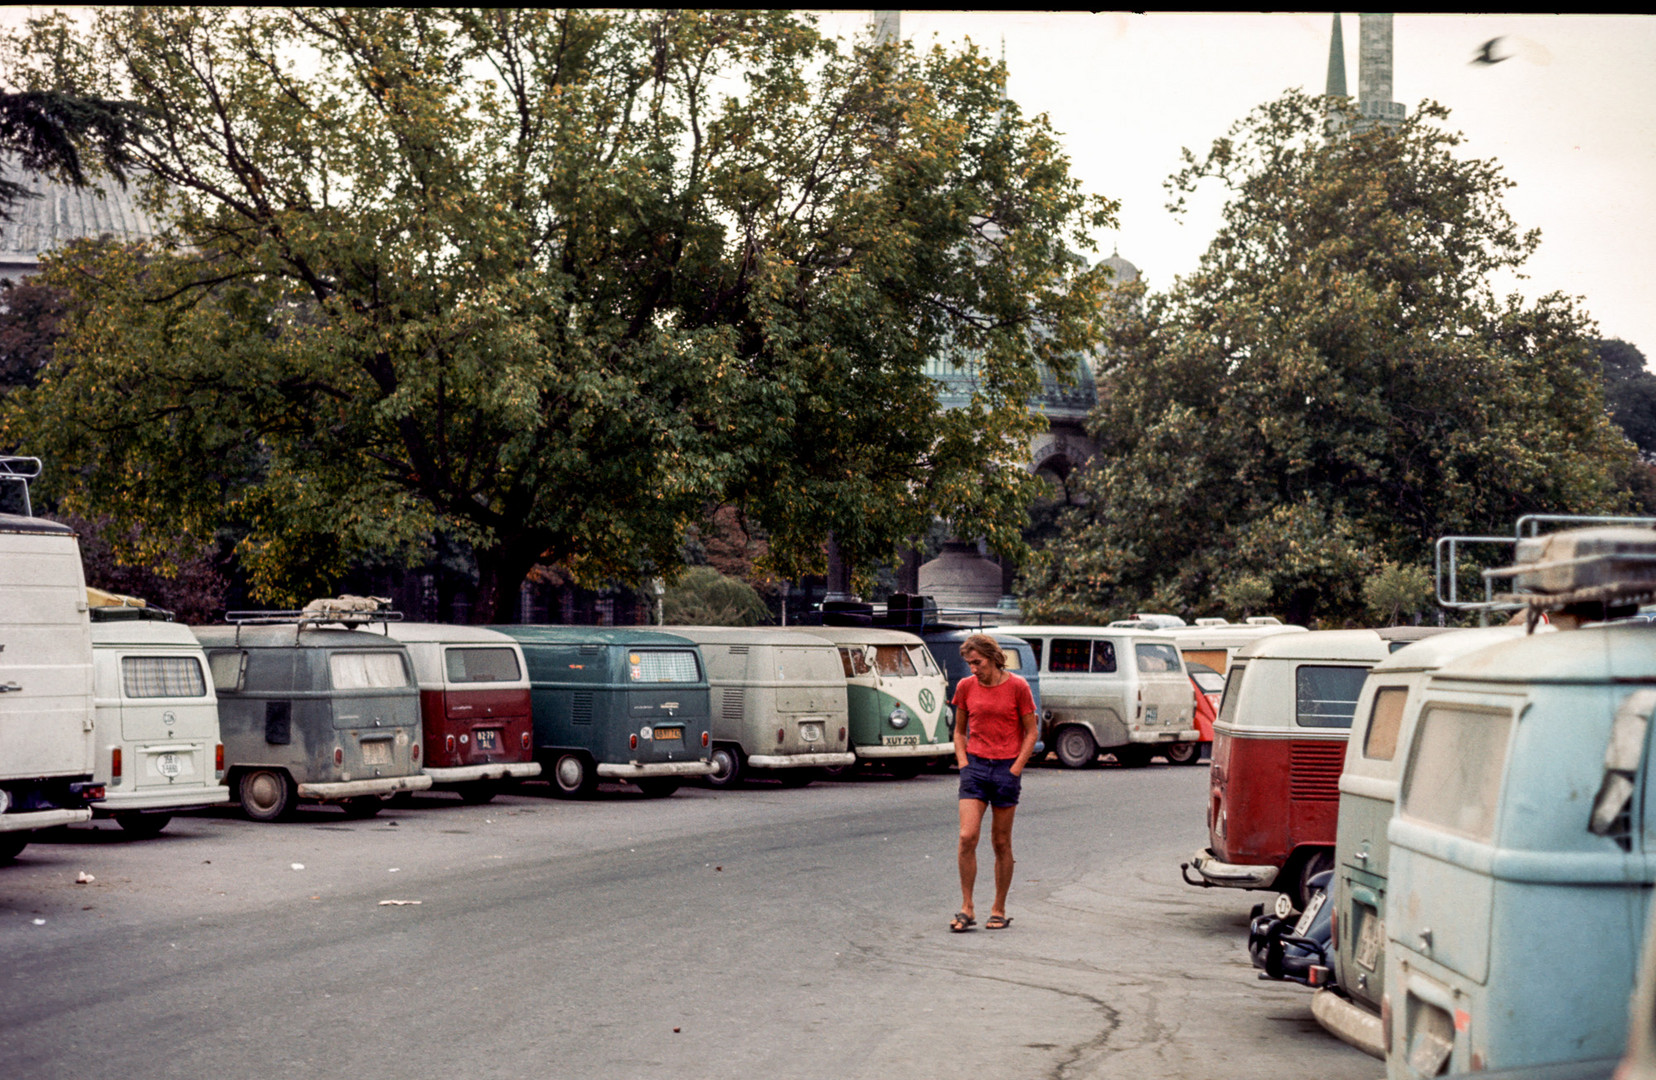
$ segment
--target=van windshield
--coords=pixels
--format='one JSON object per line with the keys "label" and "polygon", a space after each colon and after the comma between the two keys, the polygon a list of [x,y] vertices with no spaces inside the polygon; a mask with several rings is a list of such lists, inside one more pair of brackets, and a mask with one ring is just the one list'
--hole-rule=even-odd
{"label": "van windshield", "polygon": [[880,676],[891,677],[914,676],[918,673],[905,648],[897,645],[883,645],[875,647],[875,664]]}
{"label": "van windshield", "polygon": [[465,647],[446,649],[445,656],[447,679],[451,683],[517,682],[521,678],[515,651],[508,647]]}
{"label": "van windshield", "polygon": [[[923,674],[932,675],[939,674],[928,650],[923,646],[909,646],[908,652],[915,667]],[[1015,655],[1009,653],[1007,659],[1015,664],[1016,660]]]}
{"label": "van windshield", "polygon": [[337,652],[329,654],[329,667],[333,688],[339,690],[376,689],[403,687],[408,685],[407,673],[401,653],[389,650],[370,652]]}
{"label": "van windshield", "polygon": [[1172,645],[1149,643],[1138,643],[1134,646],[1138,672],[1146,674],[1178,673],[1182,668],[1177,650]]}
{"label": "van windshield", "polygon": [[631,682],[654,683],[693,683],[698,681],[699,670],[695,652],[686,650],[660,650],[645,652],[634,652],[629,654],[629,674]]}
{"label": "van windshield", "polygon": [[1296,723],[1301,727],[1350,728],[1360,692],[1367,675],[1367,669],[1360,667],[1301,665],[1296,670]]}
{"label": "van windshield", "polygon": [[121,662],[124,696],[128,698],[181,698],[206,696],[206,686],[199,662],[193,657],[123,657]]}

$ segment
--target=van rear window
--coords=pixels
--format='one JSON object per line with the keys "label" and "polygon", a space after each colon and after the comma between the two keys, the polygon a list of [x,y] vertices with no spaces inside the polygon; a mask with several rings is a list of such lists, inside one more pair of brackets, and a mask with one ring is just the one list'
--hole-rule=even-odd
{"label": "van rear window", "polygon": [[1402,814],[1476,840],[1489,841],[1493,837],[1500,790],[1512,727],[1512,716],[1508,710],[1488,711],[1448,707],[1429,707],[1420,720],[1403,786]]}
{"label": "van rear window", "polygon": [[515,651],[508,647],[459,647],[445,650],[446,676],[450,683],[516,682],[521,678]]}
{"label": "van rear window", "polygon": [[408,685],[407,673],[401,653],[388,650],[370,652],[337,652],[329,654],[329,666],[333,689],[340,690],[373,689],[402,687]]}
{"label": "van rear window", "polygon": [[1368,670],[1361,667],[1302,665],[1296,669],[1296,723],[1301,727],[1350,728],[1358,699]]}
{"label": "van rear window", "polygon": [[1363,747],[1363,756],[1372,760],[1390,761],[1394,758],[1405,704],[1408,694],[1408,687],[1381,687],[1376,692]]}
{"label": "van rear window", "polygon": [[629,674],[632,682],[655,683],[693,683],[698,681],[698,668],[696,654],[691,651],[665,651],[635,652],[629,654]]}
{"label": "van rear window", "polygon": [[128,698],[181,698],[206,696],[206,685],[199,662],[193,657],[122,657],[123,695]]}
{"label": "van rear window", "polygon": [[1138,672],[1146,674],[1163,674],[1180,672],[1182,667],[1177,650],[1172,645],[1149,643],[1138,643],[1134,645]]}

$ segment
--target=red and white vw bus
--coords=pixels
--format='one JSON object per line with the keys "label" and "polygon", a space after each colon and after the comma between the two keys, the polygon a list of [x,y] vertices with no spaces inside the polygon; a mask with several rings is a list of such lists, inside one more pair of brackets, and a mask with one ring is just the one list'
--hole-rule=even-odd
{"label": "red and white vw bus", "polygon": [[1438,632],[1440,628],[1396,627],[1377,630],[1318,631],[1267,636],[1240,650],[1232,659],[1215,731],[1207,817],[1211,843],[1184,866],[1186,881],[1193,885],[1280,891],[1297,907],[1305,904],[1309,878],[1332,867],[1339,803],[1339,781],[1354,710],[1369,668],[1407,643]]}

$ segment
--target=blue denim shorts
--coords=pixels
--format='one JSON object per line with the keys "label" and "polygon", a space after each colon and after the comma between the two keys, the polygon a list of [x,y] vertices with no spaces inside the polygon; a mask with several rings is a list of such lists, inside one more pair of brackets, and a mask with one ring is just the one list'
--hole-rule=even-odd
{"label": "blue denim shorts", "polygon": [[1010,773],[1016,759],[990,759],[968,754],[967,764],[959,773],[959,799],[987,802],[994,807],[1009,807],[1018,805],[1021,792],[1021,778]]}

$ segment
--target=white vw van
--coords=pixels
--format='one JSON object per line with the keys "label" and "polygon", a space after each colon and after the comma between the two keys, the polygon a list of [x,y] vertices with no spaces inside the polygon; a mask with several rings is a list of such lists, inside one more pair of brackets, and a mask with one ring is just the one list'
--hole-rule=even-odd
{"label": "white vw van", "polygon": [[106,793],[92,804],[96,816],[112,816],[124,830],[150,836],[162,830],[177,811],[230,802],[230,792],[224,785],[224,751],[220,736],[217,696],[207,675],[205,655],[194,634],[162,612],[117,602],[98,604],[91,610],[96,714],[95,780]]}

